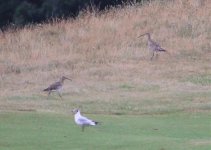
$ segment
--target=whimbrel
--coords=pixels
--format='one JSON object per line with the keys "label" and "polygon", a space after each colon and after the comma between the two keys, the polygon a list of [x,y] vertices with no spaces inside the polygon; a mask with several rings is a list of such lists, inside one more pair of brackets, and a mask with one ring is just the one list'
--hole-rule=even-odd
{"label": "whimbrel", "polygon": [[80,110],[78,109],[74,109],[73,112],[75,115],[74,114],[74,119],[76,124],[82,127],[82,131],[84,131],[84,128],[87,126],[94,126],[98,124],[98,122],[91,120],[81,115]]}
{"label": "whimbrel", "polygon": [[148,49],[152,51],[152,55],[151,60],[153,59],[154,55],[155,52],[157,56],[157,52],[166,52],[166,50],[164,49],[157,43],[151,39],[150,33],[146,33],[141,35],[138,37],[138,38],[142,36],[147,35],[148,39]]}
{"label": "whimbrel", "polygon": [[50,95],[52,91],[56,91],[62,100],[61,92],[63,84],[65,79],[70,80],[72,80],[64,76],[63,75],[59,81],[52,84],[47,88],[42,91],[47,91],[48,93],[48,97]]}

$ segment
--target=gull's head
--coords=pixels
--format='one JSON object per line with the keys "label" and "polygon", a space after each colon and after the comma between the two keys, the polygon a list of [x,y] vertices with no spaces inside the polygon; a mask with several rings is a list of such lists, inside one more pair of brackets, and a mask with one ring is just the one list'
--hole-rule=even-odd
{"label": "gull's head", "polygon": [[75,114],[76,114],[81,111],[79,109],[75,109],[71,111]]}

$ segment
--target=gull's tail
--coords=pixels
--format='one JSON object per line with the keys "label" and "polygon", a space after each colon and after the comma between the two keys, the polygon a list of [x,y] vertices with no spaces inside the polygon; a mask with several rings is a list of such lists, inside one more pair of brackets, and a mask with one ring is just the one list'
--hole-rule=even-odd
{"label": "gull's tail", "polygon": [[99,124],[99,122],[94,121],[95,125]]}
{"label": "gull's tail", "polygon": [[92,125],[94,126],[99,124],[100,123],[96,121],[92,121]]}

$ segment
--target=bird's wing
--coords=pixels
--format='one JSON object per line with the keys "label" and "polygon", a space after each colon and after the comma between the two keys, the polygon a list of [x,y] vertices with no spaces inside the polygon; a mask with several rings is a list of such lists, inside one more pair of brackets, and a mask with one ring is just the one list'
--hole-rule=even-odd
{"label": "bird's wing", "polygon": [[94,124],[96,123],[91,120],[85,117],[81,116],[82,117],[78,118],[78,120],[81,124],[88,125],[96,125]]}
{"label": "bird's wing", "polygon": [[151,45],[152,45],[156,47],[160,47],[160,46],[157,42],[153,41],[151,41]]}
{"label": "bird's wing", "polygon": [[57,88],[57,87],[62,85],[61,84],[60,82],[56,82],[52,84],[48,87],[49,90],[53,90]]}
{"label": "bird's wing", "polygon": [[166,50],[162,48],[159,44],[153,41],[151,41],[151,46],[154,47],[155,50],[162,51],[166,51]]}

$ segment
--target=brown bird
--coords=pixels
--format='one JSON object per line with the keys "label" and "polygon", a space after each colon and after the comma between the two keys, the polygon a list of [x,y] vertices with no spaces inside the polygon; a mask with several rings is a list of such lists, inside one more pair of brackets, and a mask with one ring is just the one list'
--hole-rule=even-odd
{"label": "brown bird", "polygon": [[44,91],[48,92],[48,97],[50,95],[52,91],[56,91],[62,100],[61,92],[63,85],[65,79],[72,81],[72,80],[64,76],[62,76],[60,80],[52,84],[47,88],[42,91]]}
{"label": "brown bird", "polygon": [[152,51],[152,55],[151,60],[153,59],[154,55],[155,52],[157,54],[159,52],[166,52],[166,50],[164,49],[157,43],[151,39],[150,33],[146,33],[144,34],[139,36],[138,38],[142,36],[147,35],[148,39],[148,49]]}

